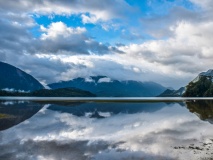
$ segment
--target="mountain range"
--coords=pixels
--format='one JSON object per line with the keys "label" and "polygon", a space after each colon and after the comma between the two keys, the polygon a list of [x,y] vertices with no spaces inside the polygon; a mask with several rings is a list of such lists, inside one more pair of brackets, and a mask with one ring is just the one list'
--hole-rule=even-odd
{"label": "mountain range", "polygon": [[102,97],[145,97],[156,96],[163,92],[166,88],[164,87],[159,84],[152,82],[143,82],[130,80],[124,81],[115,80],[110,78],[106,76],[92,76],[88,78],[78,78],[68,81],[63,81],[56,83],[48,84],[49,87],[53,89],[64,88],[71,87],[75,87],[84,90],[88,91]]}
{"label": "mountain range", "polygon": [[0,96],[54,96],[52,97],[61,96],[72,97],[81,96],[86,97],[84,96],[92,97],[90,96],[109,97],[156,97],[154,96],[163,97],[213,97],[213,70],[211,69],[206,72],[201,73],[193,80],[186,86],[176,90],[166,88],[159,84],[154,82],[145,82],[129,80],[122,81],[120,80],[112,79],[106,76],[91,76],[87,78],[77,78],[66,81],[62,81],[46,85],[51,89],[45,89],[43,85],[37,80],[34,77],[18,68],[4,62],[0,62]]}
{"label": "mountain range", "polygon": [[82,78],[80,77],[72,80],[66,81],[62,81],[57,83],[53,83],[48,85],[51,89],[51,90],[44,89],[44,86],[37,80],[32,76],[28,74],[20,69],[6,63],[0,62],[0,96],[89,96],[87,97],[93,96],[118,97],[129,97],[138,96],[143,97],[154,96],[158,95],[163,92],[166,88],[157,83],[151,82],[143,82],[130,80],[124,81],[115,80],[105,76],[93,76],[86,78]]}
{"label": "mountain range", "polygon": [[67,97],[77,97],[75,96],[82,97],[92,97],[97,96],[91,93],[90,92],[75,88],[63,88],[52,90],[45,89],[43,85],[37,80],[32,76],[23,71],[22,70],[11,65],[3,62],[0,62],[0,96],[23,96],[44,97],[62,97],[60,96]]}

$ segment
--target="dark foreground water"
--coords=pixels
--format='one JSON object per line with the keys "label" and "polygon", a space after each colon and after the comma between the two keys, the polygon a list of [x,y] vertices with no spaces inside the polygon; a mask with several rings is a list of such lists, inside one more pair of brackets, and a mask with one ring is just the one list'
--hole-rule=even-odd
{"label": "dark foreground water", "polygon": [[173,160],[178,159],[185,160],[190,159],[197,160],[202,160],[213,159],[213,101],[206,101],[200,100],[194,101],[165,102],[126,102],[83,102],[77,101],[73,102],[63,101],[46,102],[16,101],[0,101],[0,159],[11,160],[19,159],[22,160],[79,160],[91,159],[98,160],[130,160]]}

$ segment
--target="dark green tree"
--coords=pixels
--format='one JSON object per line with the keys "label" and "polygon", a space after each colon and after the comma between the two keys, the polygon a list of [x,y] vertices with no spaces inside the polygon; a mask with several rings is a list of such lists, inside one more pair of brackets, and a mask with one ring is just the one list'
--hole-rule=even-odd
{"label": "dark green tree", "polygon": [[187,88],[184,94],[183,93],[183,97],[203,97],[207,96],[209,97],[213,96],[213,87],[211,77],[203,76],[201,76],[197,82],[191,82],[187,85],[186,89]]}

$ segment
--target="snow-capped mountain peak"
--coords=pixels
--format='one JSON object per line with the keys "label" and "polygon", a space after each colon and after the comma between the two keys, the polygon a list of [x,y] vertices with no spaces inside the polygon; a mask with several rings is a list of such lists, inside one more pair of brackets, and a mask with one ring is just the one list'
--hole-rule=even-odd
{"label": "snow-capped mountain peak", "polygon": [[213,69],[210,69],[206,72],[202,72],[198,75],[203,76],[209,76],[213,77]]}

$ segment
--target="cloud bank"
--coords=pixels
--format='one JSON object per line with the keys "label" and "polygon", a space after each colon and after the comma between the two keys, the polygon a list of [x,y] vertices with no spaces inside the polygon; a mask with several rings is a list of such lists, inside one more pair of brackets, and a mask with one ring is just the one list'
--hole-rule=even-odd
{"label": "cloud bank", "polygon": [[[185,159],[190,158],[197,159],[212,156],[203,151],[199,151],[199,154],[195,154],[193,150],[181,150],[181,155],[179,151],[173,148],[177,146],[188,146],[193,143],[196,146],[201,146],[200,142],[209,143],[213,131],[210,123],[202,121],[195,115],[191,113],[185,108],[177,104],[171,104],[161,108],[161,109],[150,113],[145,111],[137,112],[131,114],[123,113],[112,114],[104,119],[91,118],[87,116],[77,116],[69,113],[50,110],[46,106],[31,118],[18,125],[0,133],[0,145],[3,150],[1,151],[0,156],[9,159],[19,158],[24,159],[62,159],[60,158],[69,159],[71,157],[74,159],[109,159],[113,158],[120,159],[128,158],[142,159],[140,158],[149,159]],[[75,110],[79,110],[77,106]]]}
{"label": "cloud bank", "polygon": [[[16,66],[31,74],[40,81],[45,84],[61,80],[73,79],[79,76],[87,77],[93,75],[105,75],[115,79],[124,80],[155,81],[166,86],[172,86],[176,88],[185,85],[199,73],[211,68],[213,34],[212,30],[213,20],[211,16],[213,11],[212,7],[213,3],[209,0],[201,1],[196,0],[166,1],[159,3],[156,1],[145,2],[142,4],[122,0],[110,1],[102,1],[92,0],[91,2],[81,1],[44,1],[33,2],[25,0],[18,0],[14,6],[13,1],[4,2],[0,2],[0,60]],[[47,21],[43,21],[41,17],[47,17]],[[144,5],[147,8],[140,8]]]}

